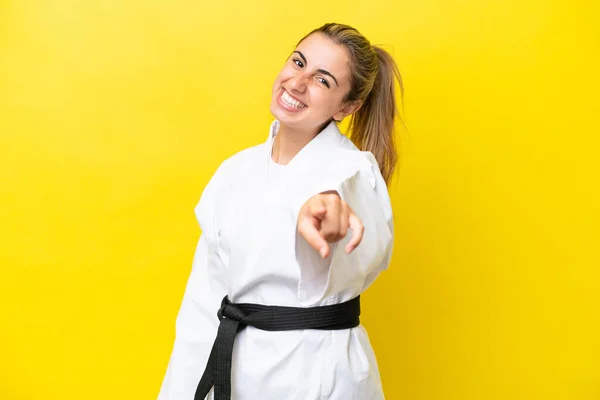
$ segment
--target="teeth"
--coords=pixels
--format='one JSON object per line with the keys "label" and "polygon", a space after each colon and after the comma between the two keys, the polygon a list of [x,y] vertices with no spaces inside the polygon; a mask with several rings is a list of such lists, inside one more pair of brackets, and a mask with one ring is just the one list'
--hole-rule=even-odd
{"label": "teeth", "polygon": [[305,106],[304,104],[294,99],[284,90],[281,96],[282,100],[288,105],[291,107],[298,108],[304,108]]}

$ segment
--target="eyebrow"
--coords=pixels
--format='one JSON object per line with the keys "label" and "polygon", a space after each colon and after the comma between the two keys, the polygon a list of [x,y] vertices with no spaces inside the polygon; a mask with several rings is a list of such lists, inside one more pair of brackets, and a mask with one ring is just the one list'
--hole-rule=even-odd
{"label": "eyebrow", "polygon": [[[329,72],[323,69],[317,69],[317,72],[330,76],[335,82],[337,87],[339,87],[339,84],[336,78]],[[292,53],[297,53],[302,59],[306,66],[307,65],[308,65],[306,57],[299,51],[298,52],[297,50]]]}

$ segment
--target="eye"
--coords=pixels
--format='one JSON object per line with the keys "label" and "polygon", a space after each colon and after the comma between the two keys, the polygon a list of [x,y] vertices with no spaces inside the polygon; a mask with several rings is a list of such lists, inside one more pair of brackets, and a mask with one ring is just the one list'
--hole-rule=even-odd
{"label": "eye", "polygon": [[326,79],[320,77],[318,78],[317,78],[320,83],[324,85],[328,88],[330,88],[330,85]]}
{"label": "eye", "polygon": [[297,59],[293,59],[293,61],[298,67],[303,68],[304,66],[303,62],[301,60]]}

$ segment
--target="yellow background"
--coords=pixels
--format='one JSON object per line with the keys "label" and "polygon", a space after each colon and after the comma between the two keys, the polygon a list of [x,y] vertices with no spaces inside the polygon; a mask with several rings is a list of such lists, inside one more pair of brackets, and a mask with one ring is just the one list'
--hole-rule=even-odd
{"label": "yellow background", "polygon": [[265,140],[271,117],[268,110],[272,80],[300,36],[329,20],[355,25],[374,43],[386,44],[398,61],[406,86],[405,118],[411,135],[403,134],[403,162],[392,191],[397,233],[392,266],[365,295],[363,319],[377,353],[388,400],[600,399],[600,262],[598,168],[600,37],[598,2],[569,0],[475,1],[397,0],[288,2],[125,0],[120,1],[2,0],[0,10],[0,400],[61,399],[155,399],[172,346],[174,323],[199,231],[192,211],[212,172],[227,155]]}

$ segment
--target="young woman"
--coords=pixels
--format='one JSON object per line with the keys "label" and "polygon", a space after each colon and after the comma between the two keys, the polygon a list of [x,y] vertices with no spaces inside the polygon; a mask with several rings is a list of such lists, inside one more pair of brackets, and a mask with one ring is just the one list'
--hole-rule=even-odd
{"label": "young woman", "polygon": [[[384,399],[378,369],[365,329],[359,324],[359,296],[389,264],[393,242],[392,212],[386,185],[393,173],[397,157],[392,133],[397,116],[395,82],[403,86],[395,63],[387,52],[370,44],[357,30],[342,24],[326,24],[303,37],[275,80],[273,87],[271,111],[275,118],[266,143],[242,151],[222,163],[206,187],[195,210],[202,232],[176,325],[176,340],[158,400],[226,399],[243,400],[351,400]],[[341,134],[336,123],[350,116],[351,140]]]}

